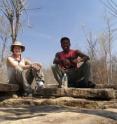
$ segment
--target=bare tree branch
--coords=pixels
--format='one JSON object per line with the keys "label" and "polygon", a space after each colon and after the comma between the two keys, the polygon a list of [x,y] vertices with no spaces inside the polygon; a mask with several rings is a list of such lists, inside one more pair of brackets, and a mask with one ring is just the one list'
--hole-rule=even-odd
{"label": "bare tree branch", "polygon": [[6,16],[9,22],[11,29],[11,34],[12,42],[15,42],[17,38],[18,33],[21,22],[19,21],[21,21],[20,18],[22,14],[22,12],[25,8],[25,4],[24,4],[26,0],[2,0],[2,5],[1,10],[5,16]]}
{"label": "bare tree branch", "polygon": [[117,4],[112,0],[106,0],[106,2],[103,1],[105,0],[100,0],[100,1],[110,12],[113,16],[117,16]]}

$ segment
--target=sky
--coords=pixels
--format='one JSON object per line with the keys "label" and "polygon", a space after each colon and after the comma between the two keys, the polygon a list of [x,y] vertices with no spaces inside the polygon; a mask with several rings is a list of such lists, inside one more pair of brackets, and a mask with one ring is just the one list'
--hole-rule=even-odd
{"label": "sky", "polygon": [[26,49],[24,53],[23,54],[25,57],[30,59],[35,62],[39,62],[43,64],[46,68],[47,67],[53,64],[52,63],[55,53],[62,50],[60,44],[60,39],[65,36],[69,37],[71,41],[71,48],[74,49],[78,49],[84,52],[86,51],[86,37],[85,37],[83,32],[82,27],[85,27],[86,32],[90,32],[91,31],[93,32],[95,36],[97,35],[104,30],[105,26],[104,17],[105,13],[105,9],[104,5],[99,1],[101,0],[27,0],[27,8],[41,8],[37,10],[27,11],[28,15],[24,13],[24,23],[23,30],[20,34],[18,38],[26,47]]}

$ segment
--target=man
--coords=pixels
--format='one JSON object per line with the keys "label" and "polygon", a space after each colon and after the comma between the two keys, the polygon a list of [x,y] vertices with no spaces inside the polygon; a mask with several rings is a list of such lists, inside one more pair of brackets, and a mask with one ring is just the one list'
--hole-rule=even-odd
{"label": "man", "polygon": [[20,43],[22,42],[16,41],[11,45],[11,49],[12,55],[7,58],[7,69],[8,73],[9,83],[14,83],[19,85],[19,92],[17,92],[21,95],[27,95],[31,94],[33,90],[32,91],[31,85],[33,81],[34,77],[36,81],[40,88],[43,88],[44,86],[44,76],[42,72],[42,66],[40,64],[36,63],[32,63],[28,60],[22,57],[22,52],[26,51],[25,50],[25,46]]}
{"label": "man", "polygon": [[56,53],[53,63],[54,65],[52,66],[52,70],[55,78],[59,84],[58,88],[59,86],[60,88],[62,84],[62,80],[64,73],[66,73],[68,78],[68,87],[94,87],[94,84],[89,86],[89,83],[88,83],[90,75],[90,64],[88,63],[89,57],[83,53],[81,51],[77,50],[70,49],[71,43],[70,44],[70,39],[67,37],[63,37],[62,39],[61,37],[60,43],[61,41],[61,46],[63,50],[64,51],[58,52]]}

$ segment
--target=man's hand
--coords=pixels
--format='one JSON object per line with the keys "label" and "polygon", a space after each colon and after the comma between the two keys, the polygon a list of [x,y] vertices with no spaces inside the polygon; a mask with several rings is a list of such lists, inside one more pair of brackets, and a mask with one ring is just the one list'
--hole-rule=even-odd
{"label": "man's hand", "polygon": [[80,68],[83,64],[85,62],[81,61],[83,62],[77,63],[77,68]]}
{"label": "man's hand", "polygon": [[62,61],[65,68],[69,68],[71,65],[71,64],[70,60],[66,59]]}
{"label": "man's hand", "polygon": [[80,68],[84,62],[82,58],[80,57],[77,58],[71,61],[76,64],[77,64],[77,68]]}

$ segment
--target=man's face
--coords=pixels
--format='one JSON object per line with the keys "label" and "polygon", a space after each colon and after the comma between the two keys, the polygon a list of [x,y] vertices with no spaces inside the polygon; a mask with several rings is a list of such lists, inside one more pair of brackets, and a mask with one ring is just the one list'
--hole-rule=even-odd
{"label": "man's face", "polygon": [[61,46],[63,50],[63,51],[68,52],[70,48],[70,42],[68,40],[64,40],[61,44]]}

